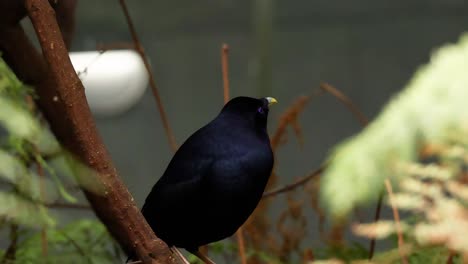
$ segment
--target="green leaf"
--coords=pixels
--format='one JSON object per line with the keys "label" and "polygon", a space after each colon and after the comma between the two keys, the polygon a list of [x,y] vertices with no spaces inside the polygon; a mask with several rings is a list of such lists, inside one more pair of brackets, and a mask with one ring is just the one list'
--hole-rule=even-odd
{"label": "green leaf", "polygon": [[50,166],[48,164],[41,156],[36,154],[36,160],[40,163],[43,168],[47,170],[52,177],[57,188],[58,188],[59,192],[63,198],[67,201],[72,203],[76,203],[77,199],[69,193],[67,192],[65,188],[56,174],[54,169]]}
{"label": "green leaf", "polygon": [[55,225],[55,220],[47,214],[47,208],[39,204],[30,201],[23,198],[17,194],[11,193],[0,192],[0,204],[2,205],[0,208],[0,218],[3,218],[13,222],[31,227],[38,227],[51,226]]}
{"label": "green leaf", "polygon": [[2,178],[7,181],[11,183],[15,183],[19,181],[26,173],[27,175],[27,170],[23,163],[18,159],[16,157],[1,149],[0,150],[0,178]]}
{"label": "green leaf", "polygon": [[76,157],[72,153],[66,152],[63,154],[64,159],[61,159],[62,164],[60,164],[61,169],[74,179],[78,184],[80,186],[88,191],[93,192],[96,194],[104,194],[105,188],[100,182],[96,180],[98,172],[92,168],[91,168],[82,162]]}
{"label": "green leaf", "polygon": [[5,97],[0,97],[0,122],[10,134],[13,134],[21,138],[26,139],[31,142],[34,142],[37,135],[40,131],[40,126],[30,113],[25,110],[12,100]]}

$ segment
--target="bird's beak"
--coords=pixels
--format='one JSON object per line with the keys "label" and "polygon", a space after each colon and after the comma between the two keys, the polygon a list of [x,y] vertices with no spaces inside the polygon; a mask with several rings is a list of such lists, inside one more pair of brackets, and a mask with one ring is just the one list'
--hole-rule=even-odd
{"label": "bird's beak", "polygon": [[275,98],[271,97],[267,97],[265,98],[268,102],[268,106],[270,106],[276,103],[278,103],[278,102]]}

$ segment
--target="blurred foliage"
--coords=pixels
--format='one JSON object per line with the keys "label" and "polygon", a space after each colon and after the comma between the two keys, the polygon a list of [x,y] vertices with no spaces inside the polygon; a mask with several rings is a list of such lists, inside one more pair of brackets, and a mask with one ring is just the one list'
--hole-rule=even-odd
{"label": "blurred foliage", "polygon": [[[466,100],[468,96],[468,34],[464,34],[458,43],[443,46],[432,55],[430,63],[420,68],[405,89],[392,99],[379,116],[360,133],[336,147],[330,157],[329,167],[324,173],[321,185],[321,195],[323,206],[335,217],[344,217],[356,207],[376,200],[383,189],[384,179],[389,178],[396,182],[405,176],[401,169],[418,161],[418,154],[421,148],[426,145],[435,145],[450,146],[454,140],[458,140],[463,151],[467,150],[468,114],[466,106]],[[448,177],[457,173],[455,168],[444,168]]]}
{"label": "blurred foliage", "polygon": [[87,263],[105,264],[108,263],[116,263],[120,262],[122,258],[120,249],[117,244],[110,243],[112,240],[105,227],[98,220],[88,220],[85,219],[70,223],[62,228],[53,229],[49,229],[47,233],[47,240],[48,254],[43,256],[41,245],[42,241],[41,234],[36,232],[31,235],[26,234],[24,240],[18,244],[15,263]]}
{"label": "blurred foliage", "polygon": [[[31,98],[32,94],[32,90],[25,86],[24,87],[1,59],[0,61],[0,110],[0,124],[4,131],[1,135],[0,162],[0,181],[3,187],[0,191],[0,203],[3,205],[0,211],[0,217],[8,221],[33,227],[50,226],[54,225],[55,221],[49,214],[44,204],[45,200],[41,193],[41,184],[39,184],[39,176],[29,167],[36,164],[35,156],[41,151],[38,147],[38,142],[44,139],[42,129],[38,120],[33,113],[31,108],[28,104],[26,98]],[[54,186],[45,178],[42,187],[49,188]],[[54,137],[50,137],[49,141],[55,141]],[[54,143],[52,145],[58,146],[58,144]]]}
{"label": "blurred foliage", "polygon": [[[420,68],[406,88],[393,98],[380,115],[362,132],[336,147],[330,157],[329,167],[324,173],[321,185],[321,204],[336,219],[342,220],[347,218],[353,209],[370,202],[375,202],[384,189],[384,180],[390,179],[397,192],[393,193],[388,189],[389,194],[387,204],[399,211],[407,211],[410,216],[399,220],[381,220],[373,223],[352,225],[352,231],[357,235],[378,239],[395,238],[397,233],[405,243],[398,248],[376,254],[371,262],[364,260],[357,260],[350,263],[400,263],[405,256],[409,263],[466,263],[468,259],[468,240],[465,234],[468,233],[468,167],[468,113],[466,103],[468,92],[468,34],[464,34],[458,43],[443,46],[432,55],[430,63]],[[347,255],[333,255],[333,259],[322,263],[345,263]]]}
{"label": "blurred foliage", "polygon": [[5,249],[0,251],[0,263],[116,263],[120,258],[119,254],[120,250],[113,241],[102,224],[96,220],[80,220],[61,227],[57,213],[52,214],[48,206],[58,202],[72,204],[78,202],[72,191],[78,183],[92,190],[101,190],[91,181],[92,171],[61,149],[59,144],[48,128],[40,113],[36,108],[33,100],[35,96],[33,89],[22,84],[11,71],[0,57],[0,206],[0,232],[10,232],[10,245]]}

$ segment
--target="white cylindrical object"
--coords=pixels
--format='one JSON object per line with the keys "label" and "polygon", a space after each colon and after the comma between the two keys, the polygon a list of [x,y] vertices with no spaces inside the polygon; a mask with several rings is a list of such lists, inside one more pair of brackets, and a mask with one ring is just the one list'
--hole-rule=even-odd
{"label": "white cylindrical object", "polygon": [[122,113],[128,110],[140,100],[144,93],[148,84],[148,75],[142,59],[136,51],[132,50],[110,50],[102,53],[98,51],[70,52],[70,58],[75,69],[84,85],[88,103],[93,113],[104,116],[117,115]]}

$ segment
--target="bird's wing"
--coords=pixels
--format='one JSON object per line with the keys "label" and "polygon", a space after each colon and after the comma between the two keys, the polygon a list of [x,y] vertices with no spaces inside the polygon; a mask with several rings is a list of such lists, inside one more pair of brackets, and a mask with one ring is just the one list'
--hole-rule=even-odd
{"label": "bird's wing", "polygon": [[181,207],[190,206],[199,202],[201,194],[203,193],[202,180],[210,173],[213,162],[216,157],[212,155],[213,151],[207,139],[212,138],[210,126],[206,126],[199,130],[186,140],[174,155],[164,173],[155,185],[147,198],[142,210],[155,209],[166,208],[166,206]]}

